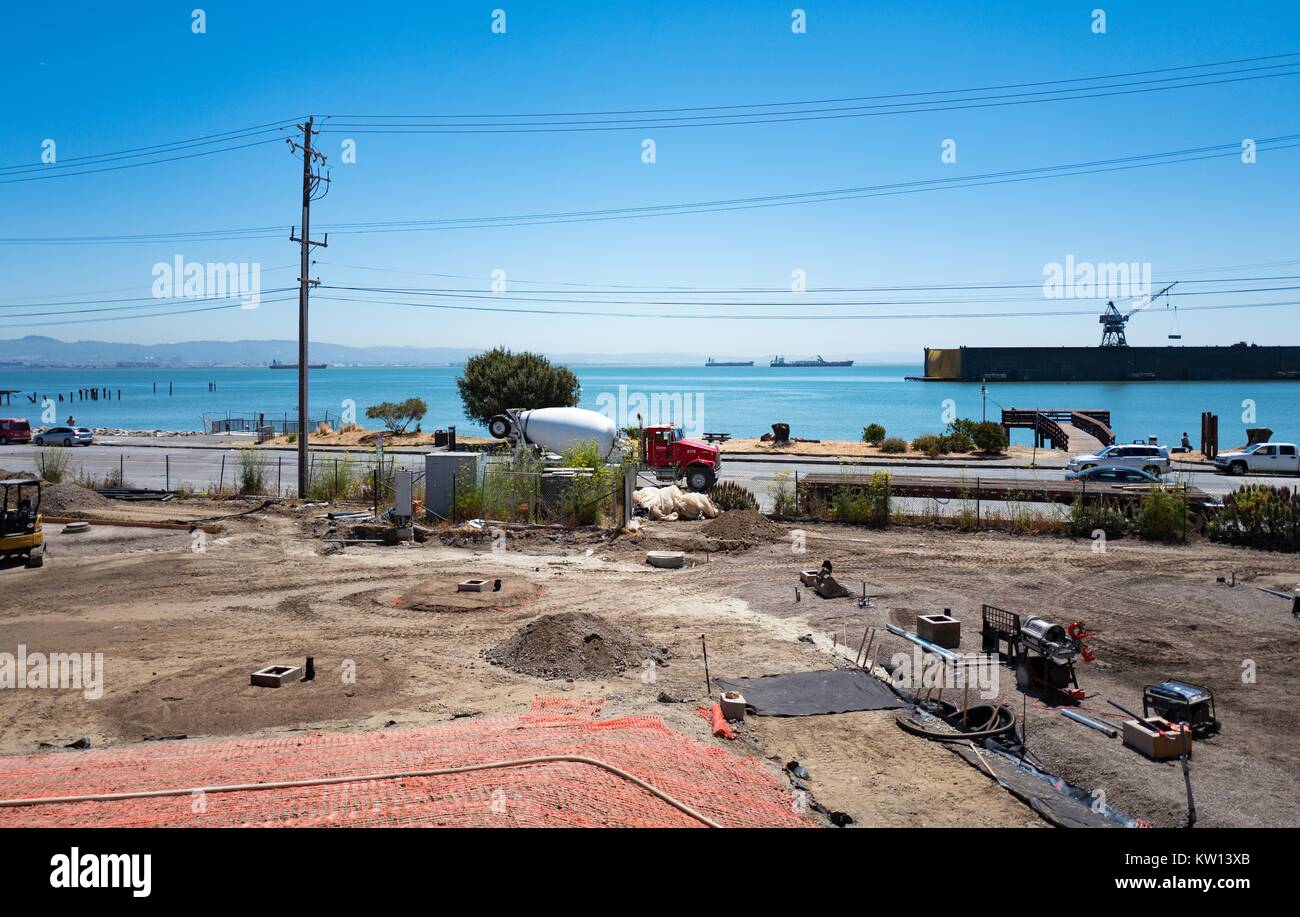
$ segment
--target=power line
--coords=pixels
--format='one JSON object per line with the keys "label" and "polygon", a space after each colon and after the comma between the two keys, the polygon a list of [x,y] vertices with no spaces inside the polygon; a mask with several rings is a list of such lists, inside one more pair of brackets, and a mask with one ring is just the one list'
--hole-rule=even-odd
{"label": "power line", "polygon": [[[597,132],[636,130],[656,130],[833,120],[1004,107],[1102,98],[1300,75],[1300,68],[1286,71],[1158,86],[1123,84],[1088,88],[1102,91],[1067,90],[1048,93],[1014,94],[1045,97],[1023,98],[981,97],[944,100],[928,107],[915,107],[918,103],[898,103],[890,105],[859,106],[848,109],[811,109],[738,115],[721,114],[664,119],[633,119],[582,121],[561,121],[416,124],[393,124],[381,121],[329,122],[325,134],[490,134]],[[1252,71],[1227,71],[1223,74],[1205,74],[1201,76],[1221,76],[1231,73]],[[1143,83],[1194,79],[1184,77]],[[1289,64],[1251,70],[1275,69]],[[382,118],[391,116],[375,115],[358,117]]]}
{"label": "power line", "polygon": [[[192,309],[140,314],[119,315],[97,318],[86,318],[61,321],[42,321],[38,324],[43,328],[47,327],[98,322],[128,320],[141,318],[166,317],[231,309],[240,309],[245,308],[236,302],[228,305],[211,306]],[[261,304],[274,304],[282,302],[291,301],[293,297],[266,300]]]}
{"label": "power line", "polygon": [[0,179],[0,185],[28,182],[103,173],[196,158],[234,151],[267,144],[282,142],[282,138],[275,137],[217,149],[207,150],[145,161],[64,172],[56,171],[19,178]]}
{"label": "power line", "polygon": [[54,163],[34,165],[29,163],[0,167],[0,175],[40,171],[54,171],[118,160],[156,155],[177,150],[237,140],[283,129],[292,124],[292,121],[280,121],[172,142],[106,153],[60,159]]}
{"label": "power line", "polygon": [[[931,191],[1012,184],[1027,181],[1124,171],[1133,169],[1240,156],[1241,144],[1237,142],[1076,163],[957,176],[815,191],[631,207],[530,213],[484,217],[375,221],[329,224],[317,228],[337,234],[364,234],[549,225],[631,219],[694,213],[711,213],[918,193]],[[263,238],[284,232],[288,227],[276,226],[247,229],[207,230],[176,233],[58,237],[0,237],[0,244],[95,244],[148,243],[204,238],[225,240]],[[1281,151],[1300,147],[1300,133],[1257,139],[1255,148],[1260,151]]]}
{"label": "power line", "polygon": [[[151,295],[145,296],[104,299],[68,300],[67,297],[92,294],[80,293],[78,294],[44,294],[44,298],[65,301],[34,302],[30,301],[14,303],[13,300],[22,300],[28,297],[12,297],[0,304],[0,309],[70,305],[94,305],[130,302],[161,301],[175,299],[193,299],[199,297],[159,297]],[[294,265],[262,269],[260,273],[269,273],[286,269]],[[97,292],[114,292],[133,291],[139,289],[138,286]]]}
{"label": "power line", "polygon": [[[1015,300],[1000,296],[951,299],[871,300],[846,300],[830,301],[803,298],[767,302],[702,300],[588,299],[578,300],[580,304],[654,306],[702,306],[771,307],[798,306],[807,308],[820,307],[848,306],[916,305],[1005,302],[1011,301],[1030,302],[1054,301],[1046,297],[1031,297]],[[572,297],[558,298],[511,294],[491,294],[480,291],[457,291],[445,289],[369,287],[325,284],[322,289],[391,295],[424,296],[446,299],[503,302],[550,303],[574,303]],[[1298,290],[1300,285],[1284,285],[1230,290],[1206,290],[1181,293],[1176,295],[1227,295]],[[1073,299],[1130,299],[1136,297],[1122,297],[1104,294],[1091,297],[1069,297]]]}
{"label": "power line", "polygon": [[579,117],[609,115],[653,114],[770,107],[787,107],[937,95],[950,95],[1095,81],[1191,70],[1300,57],[1300,52],[1287,52],[1278,54],[1171,67],[1064,79],[993,85],[946,90],[918,91],[880,95],[818,99],[794,101],[700,106],[680,108],[636,109],[593,111],[522,113],[410,115],[339,115],[331,117],[350,118],[376,117],[419,118],[467,117],[472,118],[515,117]]}
{"label": "power line", "polygon": [[[5,313],[5,319],[110,312],[122,312],[140,309],[157,308],[165,305],[210,302],[228,302],[232,300],[247,300],[250,295],[279,294],[296,289],[287,287],[263,291],[250,291],[246,293],[233,293],[228,295],[205,297],[177,297],[135,300],[108,300],[104,302],[134,302],[130,305],[98,306],[93,308],[61,309],[53,311],[20,313]],[[4,309],[39,307],[43,304],[2,305]],[[49,304],[50,305],[81,305],[77,303]]]}
{"label": "power line", "polygon": [[[1096,310],[1057,310],[966,313],[935,313],[851,314],[826,315],[802,313],[777,315],[724,313],[708,314],[698,312],[674,314],[593,310],[543,310],[501,306],[480,306],[430,302],[420,302],[321,295],[319,299],[340,302],[405,306],[440,310],[533,315],[546,317],[569,316],[632,319],[754,321],[865,321],[931,319],[977,319],[1075,316],[1079,315],[1096,316]],[[1183,307],[1180,311],[1214,311],[1276,307],[1300,305],[1300,300],[1274,302],[1212,305]]]}
{"label": "power line", "polygon": [[[707,287],[695,285],[666,286],[652,287],[649,283],[627,284],[527,279],[511,276],[508,283],[516,284],[595,288],[586,292],[653,293],[673,293],[677,292],[704,293],[791,292],[789,287],[765,287],[747,286]],[[1042,288],[1043,280],[1031,281],[986,281],[925,285],[896,284],[871,287],[810,287],[806,292],[878,292],[1006,289],[1027,289]],[[317,260],[313,264],[357,270],[404,275],[469,280],[482,280],[484,275],[426,272]],[[1164,271],[1161,276],[1176,277],[1225,271],[1292,266],[1300,263],[1300,258],[1284,261]],[[1299,275],[1204,278],[1195,280],[1183,279],[1183,284],[1296,279]]]}

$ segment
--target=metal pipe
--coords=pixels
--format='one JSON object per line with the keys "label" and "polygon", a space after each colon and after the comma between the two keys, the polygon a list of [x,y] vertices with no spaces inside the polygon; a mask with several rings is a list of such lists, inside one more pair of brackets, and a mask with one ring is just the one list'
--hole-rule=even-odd
{"label": "metal pipe", "polygon": [[1115,727],[1099,722],[1067,709],[1063,709],[1059,712],[1064,716],[1084,725],[1101,732],[1112,738],[1117,737],[1118,731]]}
{"label": "metal pipe", "polygon": [[939,646],[893,624],[887,624],[887,631],[901,637],[951,663],[959,662],[961,655]]}

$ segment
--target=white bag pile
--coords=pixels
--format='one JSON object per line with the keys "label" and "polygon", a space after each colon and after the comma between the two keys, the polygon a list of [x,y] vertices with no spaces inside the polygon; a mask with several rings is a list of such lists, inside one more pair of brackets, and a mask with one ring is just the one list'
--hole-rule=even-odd
{"label": "white bag pile", "polygon": [[654,520],[674,521],[678,519],[691,520],[702,518],[715,518],[719,512],[715,505],[707,495],[693,492],[685,492],[675,485],[664,487],[645,487],[634,492],[633,497],[634,503],[645,508],[648,515]]}

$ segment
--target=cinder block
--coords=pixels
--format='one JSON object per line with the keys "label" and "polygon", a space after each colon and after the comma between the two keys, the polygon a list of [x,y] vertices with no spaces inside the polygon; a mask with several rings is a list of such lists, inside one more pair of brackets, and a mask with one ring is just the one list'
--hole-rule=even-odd
{"label": "cinder block", "polygon": [[810,587],[815,585],[817,577],[820,572],[820,569],[803,570],[798,574],[803,585]]}
{"label": "cinder block", "polygon": [[300,679],[302,674],[301,667],[285,665],[271,665],[250,674],[250,684],[254,686],[273,687],[277,688],[287,683]]}
{"label": "cinder block", "polygon": [[726,720],[739,722],[745,719],[747,701],[740,692],[727,690],[721,693],[719,704]]}
{"label": "cinder block", "polygon": [[1192,745],[1192,738],[1190,730],[1183,730],[1181,725],[1172,723],[1160,717],[1150,717],[1144,721],[1126,720],[1123,727],[1123,743],[1154,760],[1161,760],[1180,757],[1185,748],[1190,756]]}
{"label": "cinder block", "polygon": [[918,636],[943,648],[952,649],[958,648],[960,644],[960,621],[945,614],[932,614],[928,615],[918,615],[916,629]]}

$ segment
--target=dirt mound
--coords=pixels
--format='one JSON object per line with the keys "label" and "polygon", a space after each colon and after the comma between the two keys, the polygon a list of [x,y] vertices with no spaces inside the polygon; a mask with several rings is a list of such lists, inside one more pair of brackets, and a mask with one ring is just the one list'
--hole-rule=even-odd
{"label": "dirt mound", "polygon": [[494,590],[490,584],[487,591],[458,591],[457,586],[460,581],[468,579],[485,579],[494,584],[493,574],[477,573],[446,577],[430,578],[403,592],[383,592],[374,596],[372,601],[382,606],[421,612],[460,612],[484,610],[504,610],[534,600],[543,593],[542,587],[530,583],[518,576],[502,578],[500,590]]}
{"label": "dirt mound", "polygon": [[666,648],[655,648],[641,635],[598,616],[582,612],[564,612],[540,617],[526,624],[505,641],[483,652],[486,659],[513,671],[545,678],[596,678],[616,675],[630,668],[640,668],[648,659],[661,663],[667,656]]}
{"label": "dirt mound", "polygon": [[[43,484],[41,497],[40,512],[45,515],[65,515],[88,514],[97,509],[113,506],[115,502],[96,493],[92,490],[70,482],[57,484]],[[17,478],[33,479],[37,477],[34,473],[0,470],[0,479]]]}
{"label": "dirt mound", "polygon": [[778,540],[785,537],[785,530],[755,510],[731,510],[721,514],[701,527],[700,531],[708,536],[726,541],[744,542],[753,544],[761,542]]}

